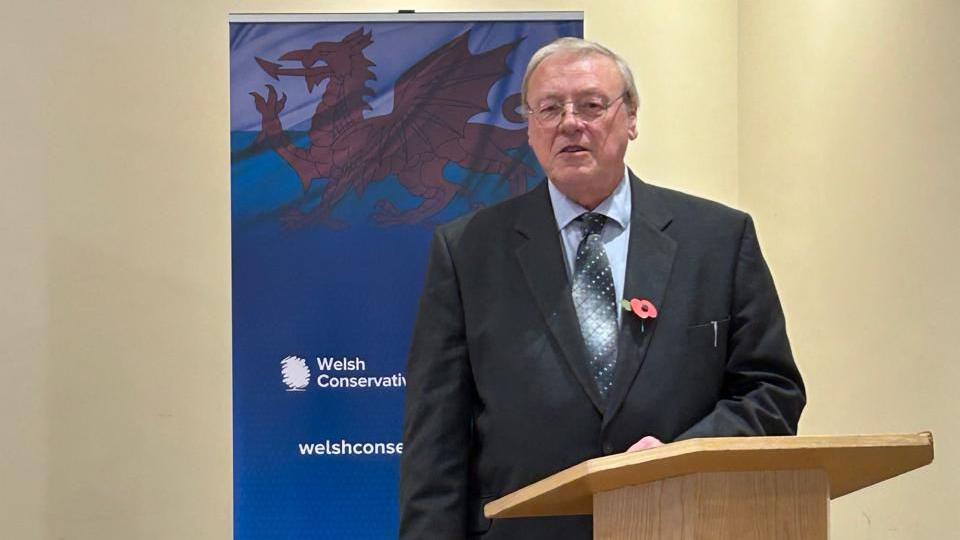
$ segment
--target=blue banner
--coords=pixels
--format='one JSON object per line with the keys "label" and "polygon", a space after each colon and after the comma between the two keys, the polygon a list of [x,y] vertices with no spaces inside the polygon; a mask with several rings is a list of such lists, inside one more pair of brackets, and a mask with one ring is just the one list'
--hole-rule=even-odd
{"label": "blue banner", "polygon": [[398,464],[402,449],[404,369],[433,226],[531,188],[543,175],[526,141],[526,126],[518,113],[520,84],[527,61],[536,49],[560,36],[582,36],[582,21],[235,23],[230,24],[233,293],[234,497],[236,539],[295,538],[378,539],[396,537]]}

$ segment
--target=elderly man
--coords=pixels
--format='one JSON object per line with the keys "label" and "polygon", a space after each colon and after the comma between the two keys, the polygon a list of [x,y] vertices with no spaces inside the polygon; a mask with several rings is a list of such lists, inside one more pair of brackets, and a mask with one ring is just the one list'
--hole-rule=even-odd
{"label": "elderly man", "polygon": [[643,183],[623,165],[627,143],[636,137],[637,93],[629,67],[609,49],[581,39],[563,38],[544,47],[529,61],[522,92],[529,115],[529,142],[547,174],[547,181],[528,193],[441,227],[435,235],[409,362],[404,452],[401,470],[401,539],[591,539],[590,517],[490,520],[483,518],[483,504],[586,459],[697,437],[794,434],[805,401],[804,388],[791,354],[780,304],[749,215],[708,201]]}

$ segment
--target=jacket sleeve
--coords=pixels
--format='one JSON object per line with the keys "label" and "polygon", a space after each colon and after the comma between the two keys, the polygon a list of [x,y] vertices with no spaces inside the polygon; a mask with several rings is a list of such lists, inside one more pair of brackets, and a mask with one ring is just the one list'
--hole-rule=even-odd
{"label": "jacket sleeve", "polygon": [[806,401],[804,384],[794,361],[786,332],[784,314],[769,270],[763,258],[751,217],[745,216],[733,284],[726,366],[720,399],[713,411],[676,438],[680,440],[702,437],[769,435],[796,435],[799,418]]}
{"label": "jacket sleeve", "polygon": [[400,475],[400,530],[400,540],[461,539],[466,537],[468,474],[472,408],[475,391],[469,364],[459,283],[448,240],[441,229],[433,237],[425,287],[422,294],[408,362],[404,430],[404,443]]}

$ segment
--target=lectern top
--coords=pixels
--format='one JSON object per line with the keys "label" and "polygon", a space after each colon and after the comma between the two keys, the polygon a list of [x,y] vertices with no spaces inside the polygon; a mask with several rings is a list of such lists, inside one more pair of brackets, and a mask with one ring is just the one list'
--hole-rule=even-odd
{"label": "lectern top", "polygon": [[929,431],[915,434],[706,438],[687,440],[640,452],[626,453],[588,460],[496,500],[486,505],[485,514],[491,518],[591,514],[593,493],[696,473],[820,469],[826,471],[830,482],[830,497],[835,498],[929,464],[933,459],[933,437]]}

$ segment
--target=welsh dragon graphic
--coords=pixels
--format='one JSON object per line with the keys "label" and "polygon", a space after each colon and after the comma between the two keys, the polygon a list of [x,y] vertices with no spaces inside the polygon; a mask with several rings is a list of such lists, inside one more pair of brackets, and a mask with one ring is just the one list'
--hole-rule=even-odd
{"label": "welsh dragon graphic", "polygon": [[[523,192],[534,170],[505,151],[526,145],[526,131],[467,121],[477,114],[489,111],[487,101],[491,86],[510,72],[505,60],[518,44],[519,40],[475,55],[468,48],[469,30],[422,58],[396,80],[392,113],[364,119],[364,111],[373,109],[364,99],[375,94],[365,83],[377,78],[369,68],[375,65],[362,51],[373,42],[372,35],[361,27],[338,42],[317,42],[309,49],[288,51],[278,61],[299,62],[299,67],[288,67],[256,57],[258,64],[270,77],[304,77],[308,94],[329,79],[311,120],[308,148],[295,145],[279,120],[287,100],[286,94],[279,95],[273,85],[266,85],[266,95],[250,92],[261,118],[261,129],[255,144],[273,149],[297,173],[305,194],[316,180],[325,180],[318,205],[307,211],[296,209],[284,213],[282,221],[287,228],[321,225],[337,228],[347,225],[332,217],[332,211],[352,189],[361,199],[367,186],[395,174],[403,188],[422,201],[416,208],[402,210],[389,200],[378,200],[372,218],[376,224],[387,226],[424,222],[445,208],[457,194],[468,195],[468,189],[444,178],[442,169],[451,162],[478,173],[499,175],[509,182],[512,195]],[[516,93],[505,99],[501,110],[508,121],[521,124],[525,121],[517,112],[521,97]]]}

